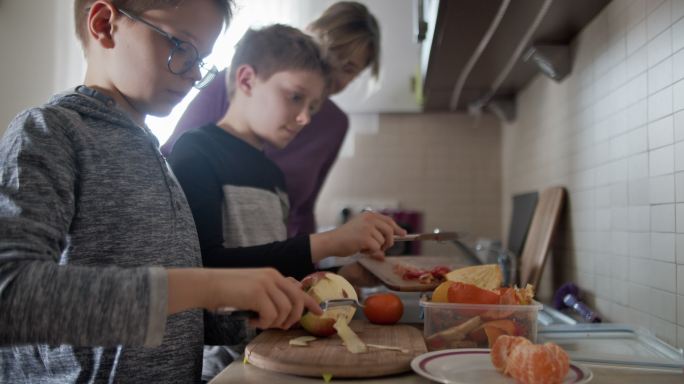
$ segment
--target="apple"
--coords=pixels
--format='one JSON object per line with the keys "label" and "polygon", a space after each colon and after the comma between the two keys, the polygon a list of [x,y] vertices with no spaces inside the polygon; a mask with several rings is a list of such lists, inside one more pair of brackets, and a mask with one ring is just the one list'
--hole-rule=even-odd
{"label": "apple", "polygon": [[[315,272],[305,277],[302,281],[302,288],[319,303],[332,299],[352,298],[358,300],[356,292],[350,283],[343,276],[328,272]],[[322,315],[316,315],[307,311],[300,320],[301,326],[307,331],[313,335],[318,336],[328,336],[338,333],[333,326],[338,319],[342,319],[348,324],[354,315],[356,309],[353,305],[328,308]]]}

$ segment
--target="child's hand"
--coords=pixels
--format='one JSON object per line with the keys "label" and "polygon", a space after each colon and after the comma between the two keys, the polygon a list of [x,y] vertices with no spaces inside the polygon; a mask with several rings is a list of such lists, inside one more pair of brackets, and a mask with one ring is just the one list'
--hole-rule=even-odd
{"label": "child's hand", "polygon": [[258,318],[251,320],[252,325],[262,329],[273,328],[286,329],[297,323],[306,309],[316,314],[323,314],[319,304],[301,288],[301,283],[291,278],[286,278],[273,268],[243,269],[205,269],[192,268],[188,269],[168,269],[169,303],[168,313],[173,314],[187,309],[200,307],[209,310],[214,310],[224,307],[231,307],[242,310],[251,310],[258,313]]}
{"label": "child's hand", "polygon": [[399,227],[394,220],[387,216],[373,212],[363,212],[335,230],[319,234],[312,235],[311,239],[312,257],[315,262],[327,256],[349,256],[359,252],[367,254],[378,259],[384,259],[384,251],[394,244],[393,235],[405,235],[406,231]]}
{"label": "child's hand", "polygon": [[266,268],[246,269],[224,270],[225,274],[230,276],[222,276],[216,296],[218,296],[225,291],[225,304],[220,305],[252,310],[259,314],[258,318],[250,320],[252,325],[262,329],[273,328],[287,329],[298,322],[306,309],[317,314],[322,314],[319,304],[310,296],[303,291],[299,282],[291,278],[284,278],[276,269]]}

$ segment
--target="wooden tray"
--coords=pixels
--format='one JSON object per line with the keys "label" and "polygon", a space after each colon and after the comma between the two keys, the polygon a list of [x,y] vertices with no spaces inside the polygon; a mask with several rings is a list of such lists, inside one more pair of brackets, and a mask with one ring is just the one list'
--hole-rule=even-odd
{"label": "wooden tray", "polygon": [[437,266],[446,266],[453,270],[454,269],[470,265],[466,261],[460,260],[456,257],[446,256],[397,256],[393,257],[386,257],[384,262],[369,258],[361,258],[358,262],[379,279],[389,288],[396,291],[412,292],[425,291],[433,291],[439,283],[427,284],[423,284],[416,280],[405,280],[399,275],[395,273],[394,269],[397,264],[423,269],[431,269]]}
{"label": "wooden tray", "polygon": [[288,344],[290,339],[309,334],[301,329],[284,331],[280,330],[267,330],[256,337],[246,348],[245,355],[249,364],[268,370],[295,375],[320,377],[324,374],[330,374],[334,377],[354,378],[359,377],[375,377],[403,373],[411,370],[410,363],[413,358],[427,351],[421,329],[407,325],[376,325],[360,320],[353,320],[350,326],[365,343],[400,347],[408,349],[409,353],[371,348],[366,353],[352,354],[343,346],[340,338],[335,335],[310,342],[308,347],[295,347]]}

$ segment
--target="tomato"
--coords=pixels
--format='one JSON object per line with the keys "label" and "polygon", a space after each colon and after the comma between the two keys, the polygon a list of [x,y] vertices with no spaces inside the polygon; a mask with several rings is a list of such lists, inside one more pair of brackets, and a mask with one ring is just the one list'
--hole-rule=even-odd
{"label": "tomato", "polygon": [[380,293],[368,297],[364,303],[364,313],[370,322],[375,324],[388,325],[394,324],[399,321],[403,314],[403,304],[401,300],[397,295],[390,293]]}

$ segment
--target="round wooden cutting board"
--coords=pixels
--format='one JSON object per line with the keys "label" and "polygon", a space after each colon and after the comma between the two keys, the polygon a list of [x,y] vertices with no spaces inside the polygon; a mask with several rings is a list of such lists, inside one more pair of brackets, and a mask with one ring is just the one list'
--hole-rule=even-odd
{"label": "round wooden cutting board", "polygon": [[245,353],[248,363],[264,369],[295,375],[320,377],[325,374],[329,374],[333,377],[357,378],[362,377],[375,377],[402,373],[411,370],[410,363],[413,358],[427,351],[421,330],[413,326],[400,324],[388,326],[370,324],[366,321],[355,320],[349,325],[365,343],[399,347],[407,349],[408,353],[392,350],[369,348],[367,353],[353,354],[347,351],[340,338],[336,335],[311,341],[308,347],[289,346],[289,340],[309,334],[301,329],[284,331],[280,330],[267,330],[256,337],[247,347]]}

